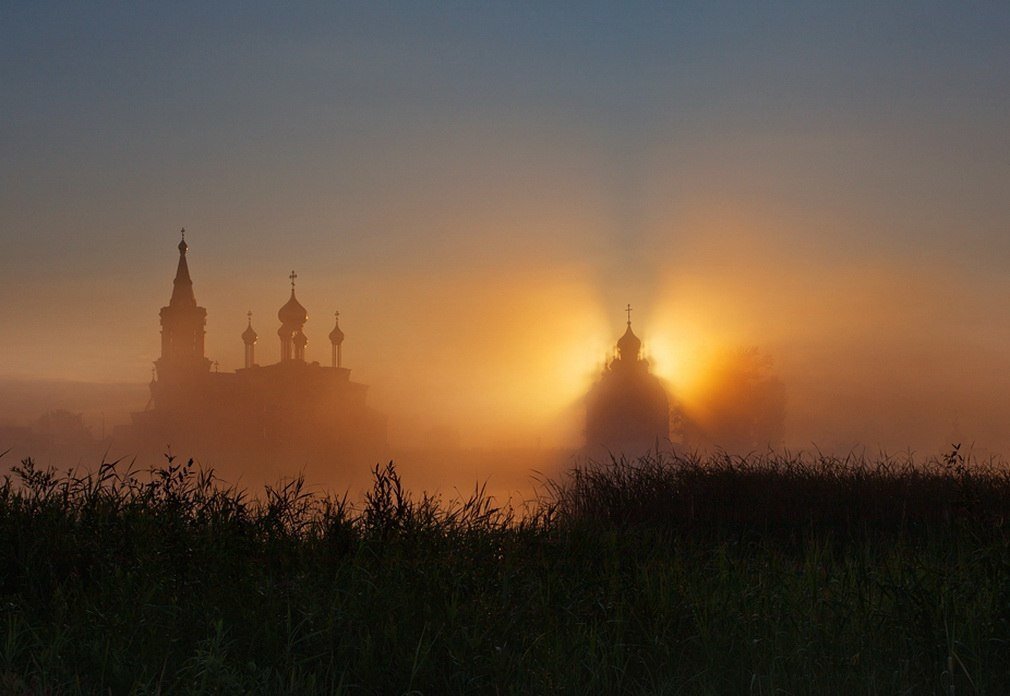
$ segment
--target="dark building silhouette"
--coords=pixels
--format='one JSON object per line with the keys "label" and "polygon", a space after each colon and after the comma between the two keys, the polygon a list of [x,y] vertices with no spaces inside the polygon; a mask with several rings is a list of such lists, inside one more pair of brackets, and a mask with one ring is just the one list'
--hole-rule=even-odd
{"label": "dark building silhouette", "polygon": [[247,316],[247,326],[240,336],[245,348],[244,367],[233,372],[218,372],[217,365],[205,356],[204,341],[207,310],[197,305],[187,260],[188,247],[184,239],[178,244],[179,258],[170,303],[161,309],[161,350],[150,385],[151,399],[145,411],[133,414],[135,434],[144,441],[212,461],[231,460],[263,465],[300,466],[309,461],[336,461],[375,455],[386,443],[386,419],[366,406],[367,386],[350,381],[350,370],[342,366],[341,346],[345,335],[336,325],[331,333],[332,364],[328,367],[306,360],[307,338],[303,330],[309,315],[295,295],[295,275],[292,271],[290,297],[278,312],[279,362],[260,366],[256,361],[257,332],[253,328],[251,311]]}
{"label": "dark building silhouette", "polygon": [[642,341],[632,332],[629,306],[626,332],[617,342],[617,356],[605,366],[599,381],[590,390],[587,401],[586,444],[588,448],[603,448],[616,455],[636,456],[669,442],[670,430],[670,407],[667,393],[661,381],[649,371],[649,362],[641,357]]}

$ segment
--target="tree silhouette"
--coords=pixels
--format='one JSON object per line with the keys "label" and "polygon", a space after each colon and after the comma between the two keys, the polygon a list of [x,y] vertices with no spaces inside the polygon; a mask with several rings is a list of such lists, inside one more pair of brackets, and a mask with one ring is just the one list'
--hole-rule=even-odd
{"label": "tree silhouette", "polygon": [[772,371],[773,360],[753,346],[732,351],[717,359],[707,381],[707,388],[702,396],[688,407],[676,404],[671,417],[674,431],[687,447],[716,448],[735,453],[740,453],[781,446],[784,437],[785,399],[784,385]]}

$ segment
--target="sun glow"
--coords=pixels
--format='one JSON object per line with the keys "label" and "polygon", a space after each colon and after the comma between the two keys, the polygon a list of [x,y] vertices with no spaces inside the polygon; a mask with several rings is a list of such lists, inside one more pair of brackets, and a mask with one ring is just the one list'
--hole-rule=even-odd
{"label": "sun glow", "polygon": [[608,326],[603,314],[591,298],[573,292],[565,311],[557,313],[547,325],[551,327],[551,341],[545,346],[542,341],[542,326],[538,326],[536,331],[527,334],[522,346],[518,346],[531,375],[535,375],[535,379],[517,385],[515,397],[532,416],[548,416],[566,408],[583,397],[602,369],[605,358],[609,356],[615,339],[608,335]]}
{"label": "sun glow", "polygon": [[[438,423],[459,431],[463,447],[507,444],[571,444],[579,437],[582,420],[581,401],[591,384],[598,378],[603,358],[611,353],[617,337],[603,312],[590,274],[579,268],[532,269],[493,274],[485,271],[446,275],[434,280],[422,274],[402,276],[395,288],[377,283],[370,288],[373,301],[387,307],[384,320],[397,330],[379,339],[369,353],[382,357],[385,364],[402,364],[394,388],[384,388],[378,405],[401,422]],[[432,313],[417,313],[417,303],[403,301],[402,295],[424,298],[424,306],[446,308]]]}
{"label": "sun glow", "polygon": [[[581,336],[572,335],[561,344],[552,359],[556,366],[556,388],[552,389],[563,404],[581,397],[598,377],[604,366],[604,362],[610,351],[606,334],[601,325],[593,327],[586,326],[587,332]],[[584,321],[587,325],[592,323],[587,316]]]}
{"label": "sun glow", "polygon": [[682,352],[682,347],[671,334],[654,332],[646,332],[646,337],[643,342],[643,349],[644,357],[649,361],[652,372],[672,386],[683,388],[688,377],[686,360]]}
{"label": "sun glow", "polygon": [[643,349],[654,373],[666,382],[671,394],[678,403],[688,406],[704,393],[706,386],[706,376],[710,369],[706,357],[709,353],[708,346],[697,329],[677,320],[674,314],[655,315],[649,322],[648,328],[644,330]]}

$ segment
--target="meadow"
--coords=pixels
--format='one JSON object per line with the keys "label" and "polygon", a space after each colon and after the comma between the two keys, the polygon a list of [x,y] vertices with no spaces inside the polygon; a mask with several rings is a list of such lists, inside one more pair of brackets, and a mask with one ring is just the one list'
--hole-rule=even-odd
{"label": "meadow", "polygon": [[0,693],[376,693],[388,694],[517,693],[748,694],[857,693],[1010,693],[1010,473],[995,463],[973,462],[956,448],[939,459],[770,454],[741,457],[660,453],[632,461],[585,462],[560,479],[541,481],[539,498],[521,507],[498,506],[478,488],[466,499],[445,499],[405,491],[393,464],[375,467],[373,485],[361,503],[309,494],[302,479],[288,481],[254,495],[228,486],[188,462],[170,458],[155,472],[132,471],[125,463],[108,463],[91,473],[43,471],[25,459],[0,486]]}

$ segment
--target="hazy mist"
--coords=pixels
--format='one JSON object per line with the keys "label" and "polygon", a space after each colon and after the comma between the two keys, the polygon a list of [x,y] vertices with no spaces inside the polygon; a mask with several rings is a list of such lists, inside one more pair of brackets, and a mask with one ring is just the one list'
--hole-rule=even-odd
{"label": "hazy mist", "polygon": [[[916,13],[878,8],[734,9],[706,4],[661,12],[640,4],[618,11],[593,4],[577,17],[529,8],[448,12],[362,7],[277,14],[263,7],[236,14],[188,4],[170,12],[121,8],[87,12],[43,4],[0,11],[4,135],[0,137],[0,242],[2,424],[27,424],[49,408],[82,412],[94,433],[145,407],[144,389],[159,346],[158,310],[170,297],[178,229],[186,226],[196,298],[208,311],[207,354],[224,372],[241,366],[246,311],[259,334],[258,361],[277,360],[276,313],[287,297],[287,274],[297,270],[299,298],[309,311],[307,359],[327,362],[333,311],[340,310],[345,366],[370,389],[369,402],[388,415],[390,444],[396,449],[573,447],[581,443],[585,393],[622,332],[626,302],[655,369],[687,410],[729,399],[719,363],[741,348],[757,347],[785,389],[785,447],[937,452],[956,439],[993,453],[1010,450],[1010,281],[1006,278],[1010,217],[1007,9],[937,7]],[[135,384],[127,390],[83,388],[87,398],[9,378]]]}

